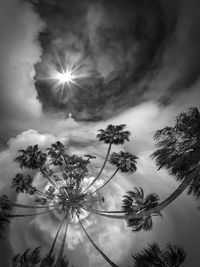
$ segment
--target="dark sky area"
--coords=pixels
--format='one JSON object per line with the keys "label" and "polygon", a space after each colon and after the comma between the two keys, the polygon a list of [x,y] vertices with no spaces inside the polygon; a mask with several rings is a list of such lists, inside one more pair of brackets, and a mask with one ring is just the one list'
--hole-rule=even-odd
{"label": "dark sky area", "polygon": [[[154,161],[148,157],[155,148],[152,136],[154,131],[174,122],[176,115],[192,106],[200,107],[200,30],[200,0],[194,0],[34,0],[0,0],[0,7],[0,133],[0,191],[6,193],[14,200],[30,202],[23,196],[18,196],[10,189],[11,181],[18,168],[13,161],[18,149],[37,143],[44,148],[56,140],[60,140],[69,145],[71,150],[80,153],[90,152],[99,155],[99,165],[106,152],[106,148],[98,145],[94,141],[97,130],[109,124],[126,123],[132,135],[129,145],[122,148],[139,156],[138,171],[132,176],[118,175],[115,181],[105,189],[104,195],[107,200],[105,209],[119,209],[120,198],[126,191],[135,186],[142,186],[146,192],[157,192],[162,200],[169,195],[179,184],[163,170],[158,172]],[[154,229],[150,232],[132,233],[123,222],[93,217],[88,218],[87,227],[92,236],[111,258],[122,267],[128,267],[131,263],[131,255],[145,247],[147,243],[155,241],[163,248],[168,242],[177,243],[187,250],[187,259],[182,267],[200,267],[199,257],[200,237],[199,231],[200,215],[196,208],[199,204],[185,194],[182,196],[163,212],[163,219],[155,218]],[[57,229],[55,219],[44,216],[40,218],[19,219],[10,226],[6,242],[0,241],[0,263],[6,264],[14,253],[40,245],[47,250]],[[94,250],[76,224],[69,229],[67,253],[75,267],[107,267],[106,263]],[[57,86],[51,76],[55,71],[60,72],[70,64],[76,67],[74,83],[63,86]],[[66,119],[70,111],[73,118]],[[38,178],[36,173],[35,178],[36,184]],[[105,174],[110,172],[109,166]]]}

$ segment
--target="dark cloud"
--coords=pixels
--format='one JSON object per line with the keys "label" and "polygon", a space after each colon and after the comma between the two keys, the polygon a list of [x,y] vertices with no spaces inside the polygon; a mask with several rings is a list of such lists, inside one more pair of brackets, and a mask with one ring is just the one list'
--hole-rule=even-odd
{"label": "dark cloud", "polygon": [[[57,1],[56,5],[50,4],[45,6],[42,1],[37,10],[47,23],[46,32],[40,36],[41,43],[44,50],[41,63],[37,64],[37,88],[40,100],[43,104],[44,110],[71,110],[75,117],[81,120],[98,120],[112,116],[114,111],[115,114],[126,108],[136,105],[144,99],[144,93],[150,89],[146,86],[139,86],[142,81],[159,67],[166,45],[171,37],[176,24],[176,5],[171,2],[164,4],[160,1],[126,1],[126,3],[119,1],[77,1]],[[76,87],[72,96],[66,97],[67,91],[62,96],[63,100],[59,101],[59,95],[51,90],[52,84],[44,80],[41,81],[42,77],[48,77],[47,65],[53,65],[58,68],[56,61],[55,52],[60,57],[63,65],[65,64],[65,54],[70,53],[80,53],[83,58],[88,58],[91,71],[91,75],[87,78],[82,80],[81,84],[86,90]]]}

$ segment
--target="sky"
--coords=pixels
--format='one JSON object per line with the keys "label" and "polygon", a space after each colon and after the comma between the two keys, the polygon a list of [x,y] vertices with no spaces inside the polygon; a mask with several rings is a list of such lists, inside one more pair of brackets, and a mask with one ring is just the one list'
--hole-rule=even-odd
{"label": "sky", "polygon": [[[31,199],[23,195],[17,195],[11,188],[12,177],[20,170],[14,161],[18,150],[37,143],[42,149],[59,140],[66,144],[71,152],[83,155],[87,152],[98,156],[93,167],[100,167],[106,153],[106,146],[99,144],[95,139],[97,130],[105,127],[109,124],[125,123],[132,134],[129,143],[120,148],[114,148],[115,152],[121,149],[138,155],[137,172],[132,175],[118,175],[102,192],[106,200],[103,209],[119,209],[121,198],[125,192],[136,186],[141,186],[147,194],[153,192],[158,193],[162,201],[179,185],[174,178],[169,176],[165,170],[157,171],[155,163],[149,156],[155,149],[153,134],[156,130],[172,125],[177,115],[193,106],[200,108],[200,80],[199,76],[200,60],[200,34],[199,30],[200,4],[198,0],[134,0],[130,1],[112,0],[72,0],[0,0],[0,94],[0,194],[7,194],[13,201],[31,203]],[[155,218],[153,231],[134,233],[126,226],[126,222],[88,216],[84,224],[94,240],[115,263],[122,267],[131,266],[131,255],[139,251],[149,243],[155,241],[164,248],[167,243],[176,243],[184,247],[187,252],[187,258],[182,267],[198,267],[200,239],[198,228],[200,221],[200,215],[196,208],[200,204],[184,193],[163,212],[163,219]],[[28,247],[33,248],[40,245],[46,251],[53,240],[59,221],[52,216],[40,216],[33,218],[15,220],[8,230],[6,241],[0,241],[0,260],[7,265],[12,255],[24,250]],[[106,262],[95,251],[75,221],[70,227],[66,246],[69,259],[76,267],[108,267]],[[64,68],[68,66],[78,66],[74,73],[77,82],[63,88],[51,78],[55,71],[61,71],[61,64]],[[108,165],[105,171],[105,176],[112,172],[112,168]],[[34,180],[41,186],[37,173],[34,173]],[[101,178],[96,186],[104,182]],[[70,111],[73,118],[67,118]]]}

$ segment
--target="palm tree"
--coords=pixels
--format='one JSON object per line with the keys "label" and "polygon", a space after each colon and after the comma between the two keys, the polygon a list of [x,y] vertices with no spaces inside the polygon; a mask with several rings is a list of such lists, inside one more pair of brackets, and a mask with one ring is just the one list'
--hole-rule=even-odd
{"label": "palm tree", "polygon": [[40,247],[38,247],[32,251],[29,249],[28,249],[22,254],[20,254],[20,253],[14,256],[12,260],[12,267],[17,267],[26,266],[28,267],[37,266],[37,264],[39,264],[41,260],[40,253]]}
{"label": "palm tree", "polygon": [[[92,213],[97,214],[97,215],[109,218],[118,219],[125,219],[127,222],[127,226],[132,228],[132,231],[136,232],[142,230],[147,231],[152,229],[153,225],[152,219],[152,215],[157,216],[161,216],[161,215],[160,211],[152,213],[146,215],[146,213],[150,210],[152,210],[159,205],[159,198],[157,194],[154,193],[148,194],[145,198],[143,188],[135,188],[135,191],[128,191],[126,195],[124,195],[124,199],[122,201],[122,211],[101,211],[90,209],[85,209]],[[124,213],[124,215],[114,215],[117,213]],[[143,212],[144,216],[140,216]]]}
{"label": "palm tree", "polygon": [[101,133],[97,134],[97,139],[98,137],[99,141],[103,141],[105,144],[109,144],[108,150],[103,164],[99,172],[92,182],[85,190],[86,191],[93,185],[100,176],[103,171],[109,156],[111,150],[111,146],[114,144],[115,145],[120,145],[124,144],[125,141],[129,141],[130,132],[128,131],[124,131],[124,130],[126,126],[125,124],[117,125],[115,126],[110,124],[104,131],[104,129],[100,129],[99,132]]}
{"label": "palm tree", "polygon": [[126,152],[120,151],[119,153],[115,153],[115,152],[111,154],[110,159],[110,163],[118,168],[122,173],[126,173],[130,174],[136,171],[137,167],[136,166],[136,160],[139,158],[134,155],[128,152]]}
{"label": "palm tree", "polygon": [[35,146],[28,146],[26,150],[20,150],[18,151],[22,153],[22,155],[16,158],[15,161],[20,164],[20,166],[21,168],[36,169],[40,168],[45,164],[47,156],[46,153],[42,152],[38,149],[38,145],[33,145]]}
{"label": "palm tree", "polygon": [[[125,211],[126,215],[132,214],[133,212],[137,213],[141,213],[139,212],[142,211],[148,210],[157,206],[158,204],[159,198],[157,194],[153,193],[150,194],[145,197],[144,196],[144,192],[142,188],[135,188],[135,191],[128,191],[124,198],[122,202],[122,209]],[[142,230],[146,231],[151,230],[153,226],[152,217],[153,216],[149,215],[141,218],[131,218],[127,219],[127,226],[132,228],[133,229],[131,230],[136,232]],[[154,213],[156,214],[151,214],[154,215],[162,215],[159,213]]]}
{"label": "palm tree", "polygon": [[157,143],[158,149],[151,156],[156,159],[156,163],[159,169],[164,168],[168,170],[169,174],[173,175],[178,181],[181,181],[181,185],[179,187],[166,201],[162,206],[166,206],[179,196],[187,187],[188,189],[188,194],[193,194],[198,200],[200,197],[200,131],[200,116],[199,112],[197,108],[191,108],[188,112],[184,112],[177,116],[176,122],[174,127],[166,127],[161,130],[157,131],[154,136]]}
{"label": "palm tree", "polygon": [[119,171],[123,172],[121,173],[131,174],[136,171],[137,167],[136,166],[136,161],[138,158],[134,155],[128,152],[119,151],[121,152],[119,153],[115,153],[115,152],[111,154],[109,161],[112,165],[116,166],[117,168],[110,178],[100,187],[93,192],[91,194],[95,193],[101,189],[110,182],[117,173]]}
{"label": "palm tree", "polygon": [[34,206],[22,204],[16,203],[14,203],[11,201],[9,199],[6,195],[2,195],[1,197],[0,195],[0,209],[2,212],[6,212],[11,211],[13,207],[26,208],[30,209],[45,208],[49,208],[54,207],[54,205],[40,206]]}
{"label": "palm tree", "polygon": [[[53,267],[57,266],[53,263],[55,263],[54,257],[49,257],[48,255],[43,258],[41,256],[41,251],[40,247],[38,247],[33,250],[28,249],[23,253],[22,254],[20,253],[16,255],[12,258],[12,267]],[[62,258],[58,267],[69,267],[69,262],[66,258],[66,256],[62,257]]]}
{"label": "palm tree", "polygon": [[31,195],[35,194],[36,190],[36,189],[33,185],[32,187],[33,178],[29,175],[24,176],[22,173],[18,173],[13,179],[12,183],[12,187],[15,188],[17,193],[21,192],[22,193],[30,194]]}
{"label": "palm tree", "polygon": [[158,245],[157,243],[153,243],[149,245],[147,249],[145,249],[141,252],[134,255],[133,258],[134,264],[133,262],[133,267],[177,267],[181,265],[185,260],[186,256],[186,254],[183,248],[176,246],[177,245],[168,244],[165,250],[161,250]]}

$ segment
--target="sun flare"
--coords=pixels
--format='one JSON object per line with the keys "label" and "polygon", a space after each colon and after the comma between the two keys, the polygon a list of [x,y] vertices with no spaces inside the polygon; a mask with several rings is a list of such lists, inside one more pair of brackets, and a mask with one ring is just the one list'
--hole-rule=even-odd
{"label": "sun flare", "polygon": [[65,83],[69,84],[69,82],[73,82],[74,75],[73,77],[72,71],[64,71],[66,72],[56,74],[55,79],[57,79],[60,83],[65,84]]}

